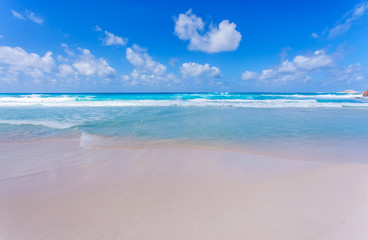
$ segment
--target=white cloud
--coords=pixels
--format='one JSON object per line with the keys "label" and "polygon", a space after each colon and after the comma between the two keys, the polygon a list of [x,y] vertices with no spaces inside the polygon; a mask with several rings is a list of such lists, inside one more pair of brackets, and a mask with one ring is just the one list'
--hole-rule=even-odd
{"label": "white cloud", "polygon": [[178,83],[179,79],[175,75],[171,73],[167,73],[167,67],[159,62],[153,60],[153,59],[147,52],[147,50],[142,48],[138,45],[134,44],[132,48],[127,48],[126,53],[126,59],[136,68],[128,75],[123,75],[122,80],[126,83],[133,85],[156,85],[163,82],[167,85],[174,83]]}
{"label": "white cloud", "polygon": [[2,37],[4,36],[0,34],[0,39],[4,38]]}
{"label": "white cloud", "polygon": [[74,51],[70,49],[70,48],[67,44],[63,43],[61,44],[61,48],[62,46],[65,52],[68,56],[74,56],[75,55]]}
{"label": "white cloud", "polygon": [[[19,47],[0,46],[0,79],[7,82],[17,81],[20,74],[29,76],[36,82],[41,82],[42,80],[47,78],[48,80],[58,77],[64,78],[72,76],[75,77],[72,79],[79,79],[78,76],[93,77],[97,77],[105,79],[109,79],[116,76],[116,70],[109,65],[103,58],[96,59],[88,49],[80,49],[81,52],[78,56],[74,55],[69,55],[69,59],[59,55],[57,58],[58,62],[58,65],[52,56],[52,52],[48,51],[42,56],[35,53],[29,53]],[[63,47],[68,47],[65,43]]]}
{"label": "white cloud", "polygon": [[40,25],[43,24],[44,20],[44,19],[40,17],[35,15],[34,12],[30,11],[31,10],[26,10],[22,12],[17,12],[13,10],[11,10],[12,15],[16,18],[22,20],[27,20],[27,19]]}
{"label": "white cloud", "polygon": [[187,63],[183,63],[181,67],[180,66],[180,71],[183,76],[198,77],[203,76],[201,75],[205,74],[210,77],[220,77],[221,75],[220,69],[217,67],[211,66],[207,63],[203,65],[197,63],[191,62]]}
{"label": "white cloud", "polygon": [[53,72],[55,68],[55,63],[52,57],[52,52],[48,52],[42,57],[37,54],[33,53],[28,53],[19,47],[0,46],[0,63],[7,65],[15,69],[23,70],[32,68],[41,70],[45,72]]}
{"label": "white cloud", "polygon": [[108,46],[116,45],[125,46],[128,40],[125,38],[120,37],[115,35],[114,34],[107,31],[105,31],[105,36],[102,40],[103,44],[107,46]]}
{"label": "white cloud", "polygon": [[333,65],[335,60],[333,56],[328,54],[323,50],[316,50],[313,54],[309,55],[299,55],[295,57],[292,61],[285,60],[280,64],[273,68],[265,69],[259,74],[249,71],[245,71],[242,75],[242,80],[255,80],[278,81],[284,81],[301,80],[305,81],[310,79],[309,73],[317,72]]}
{"label": "white cloud", "polygon": [[349,31],[353,24],[359,20],[363,15],[367,13],[368,7],[368,2],[362,2],[364,3],[357,4],[353,9],[346,13],[342,19],[332,28],[324,33],[328,33],[328,38],[334,38],[348,31]]}
{"label": "white cloud", "polygon": [[62,77],[64,77],[75,74],[75,71],[71,65],[66,64],[63,64],[59,65],[58,69],[59,73]]}
{"label": "white cloud", "polygon": [[201,18],[191,13],[193,11],[190,9],[184,14],[179,14],[179,16],[175,21],[175,32],[178,37],[182,40],[187,40],[191,39],[194,35],[198,34],[198,30],[203,30],[205,25]]}
{"label": "white cloud", "polygon": [[73,66],[81,75],[89,77],[93,77],[110,78],[115,76],[116,74],[116,70],[109,65],[106,60],[102,58],[96,59],[92,53],[87,49],[78,49],[81,51],[81,55],[79,57],[73,64]]}
{"label": "white cloud", "polygon": [[133,65],[135,66],[135,68],[141,72],[146,73],[152,73],[156,75],[162,75],[166,73],[167,67],[164,65],[160,63],[153,60],[151,56],[149,56],[147,52],[143,49],[140,47],[134,44],[133,48],[127,48],[126,51],[126,57],[129,62]]}
{"label": "white cloud", "polygon": [[0,65],[2,65],[4,69],[1,79],[9,82],[17,80],[20,73],[22,73],[31,77],[36,81],[40,81],[40,78],[43,78],[44,73],[53,73],[57,72],[57,68],[52,56],[52,52],[46,52],[44,56],[39,55],[34,53],[28,53],[19,47],[0,46]]}
{"label": "white cloud", "polygon": [[242,74],[242,79],[245,80],[253,80],[258,78],[258,74],[256,72],[246,71],[243,73]]}
{"label": "white cloud", "polygon": [[198,17],[192,13],[191,9],[184,14],[179,14],[178,18],[175,19],[175,34],[182,40],[190,40],[188,47],[189,50],[196,51],[201,51],[209,53],[214,53],[226,51],[233,51],[237,49],[242,38],[241,34],[236,29],[236,23],[231,23],[227,20],[223,20],[218,27],[214,26],[210,26],[208,31],[204,31],[205,24],[202,20],[202,18]]}
{"label": "white cloud", "polygon": [[290,70],[291,71],[314,71],[327,66],[331,65],[333,62],[333,58],[329,55],[326,54],[324,50],[318,50],[313,53],[313,54],[309,56],[299,55],[294,58],[292,62],[288,62],[288,60],[284,61],[281,65],[280,67],[280,71],[284,71],[286,72]]}
{"label": "white cloud", "polygon": [[11,83],[19,81],[18,80],[19,72],[17,71],[12,71],[11,69],[7,69],[5,70],[1,70],[0,73],[0,81],[7,83]]}
{"label": "white cloud", "polygon": [[32,12],[27,10],[26,13],[26,15],[29,20],[41,25],[44,21],[41,17],[37,16]]}
{"label": "white cloud", "polygon": [[333,82],[340,81],[338,82],[343,82],[347,84],[350,84],[354,82],[362,82],[362,81],[367,79],[366,69],[363,68],[360,63],[355,63],[357,64],[351,64],[346,67],[338,67],[330,70],[329,73],[329,79]]}
{"label": "white cloud", "polygon": [[[127,44],[128,40],[127,38],[123,38],[105,30],[104,32],[103,32],[104,36],[101,36],[100,39],[101,40],[103,45],[108,46],[114,46],[112,45],[119,46],[124,46]],[[103,30],[102,28],[97,25],[96,25],[94,29],[93,30],[98,32],[102,32]]]}
{"label": "white cloud", "polygon": [[170,85],[173,83],[177,83],[180,81],[174,74],[170,73],[162,75],[148,74],[143,73],[139,72],[136,68],[129,74],[131,75],[123,75],[122,78],[123,82],[127,83],[131,85],[152,85],[150,86],[156,85],[160,83],[165,83],[166,85]]}
{"label": "white cloud", "polygon": [[24,14],[14,11],[15,10],[10,10],[13,16],[14,17],[22,20],[26,20],[26,18],[22,15]]}

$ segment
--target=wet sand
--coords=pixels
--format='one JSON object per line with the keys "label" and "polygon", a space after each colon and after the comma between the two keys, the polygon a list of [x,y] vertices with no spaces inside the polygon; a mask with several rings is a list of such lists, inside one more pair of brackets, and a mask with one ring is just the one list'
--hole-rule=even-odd
{"label": "wet sand", "polygon": [[[53,140],[28,143],[0,144],[0,239],[25,239],[29,240],[56,239],[158,239],[162,240],[187,239],[278,239],[289,240],[312,239],[368,239],[368,165],[356,163],[335,163],[331,161],[284,159],[271,156],[202,148],[179,146],[154,146],[131,149],[104,149],[81,147],[77,140]],[[305,159],[306,153],[301,153]]]}

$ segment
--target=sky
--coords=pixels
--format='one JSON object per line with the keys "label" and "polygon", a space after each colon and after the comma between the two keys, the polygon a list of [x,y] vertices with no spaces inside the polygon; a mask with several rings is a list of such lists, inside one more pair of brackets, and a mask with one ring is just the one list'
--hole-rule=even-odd
{"label": "sky", "polygon": [[164,1],[124,0],[84,1],[2,0],[0,4],[0,92],[30,92],[35,93],[48,92],[239,92],[334,92],[349,89],[363,91],[368,88],[368,1],[355,0],[263,1]]}

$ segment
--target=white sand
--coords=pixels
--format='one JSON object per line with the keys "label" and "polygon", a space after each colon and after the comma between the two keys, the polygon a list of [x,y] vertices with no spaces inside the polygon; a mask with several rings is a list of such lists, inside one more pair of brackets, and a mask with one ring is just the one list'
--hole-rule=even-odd
{"label": "white sand", "polygon": [[368,165],[347,163],[329,164],[310,161],[286,160],[234,152],[182,147],[154,147],[142,149],[109,150],[82,148],[75,140],[45,142],[9,144],[0,144],[0,239],[25,239],[29,240],[56,239],[158,239],[163,240],[206,239],[213,240],[252,239],[293,240],[314,239],[349,240],[368,239]]}

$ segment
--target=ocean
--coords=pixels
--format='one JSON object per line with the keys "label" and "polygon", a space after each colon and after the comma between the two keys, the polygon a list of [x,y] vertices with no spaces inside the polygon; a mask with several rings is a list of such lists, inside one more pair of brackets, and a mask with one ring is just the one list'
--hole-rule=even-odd
{"label": "ocean", "polygon": [[91,94],[0,94],[0,142],[7,143],[42,140],[52,138],[79,138],[81,146],[104,147],[130,147],[165,143],[172,144],[189,144],[199,146],[224,147],[235,147],[239,149],[278,149],[287,147],[296,153],[301,149],[320,149],[319,152],[330,152],[343,149],[345,154],[362,153],[368,142],[368,98],[362,98],[360,94],[330,93],[108,93]]}

